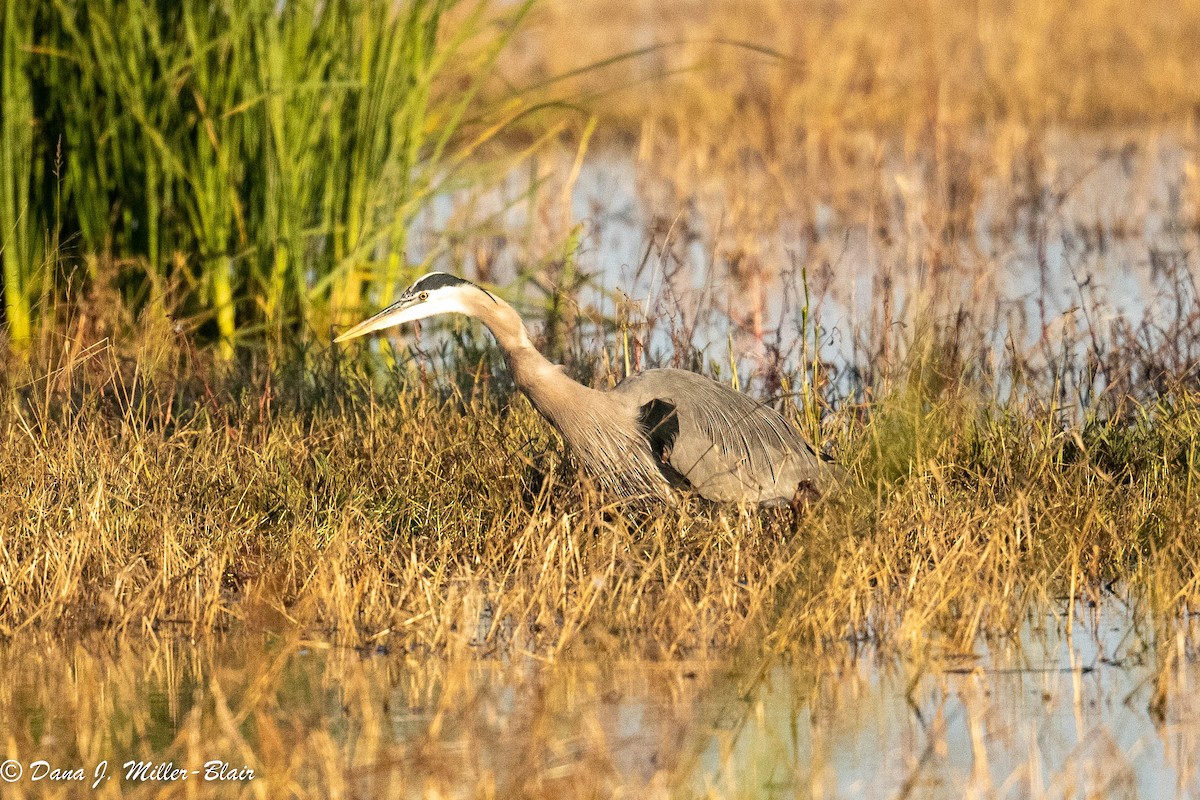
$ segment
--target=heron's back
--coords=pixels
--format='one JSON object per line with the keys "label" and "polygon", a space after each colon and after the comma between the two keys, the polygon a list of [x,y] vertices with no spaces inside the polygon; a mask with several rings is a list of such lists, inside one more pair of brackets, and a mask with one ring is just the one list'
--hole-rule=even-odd
{"label": "heron's back", "polygon": [[807,490],[821,494],[833,481],[832,472],[800,434],[779,412],[704,376],[678,369],[655,369],[629,377],[612,391],[643,410],[643,421],[653,449],[667,468],[684,478],[699,495],[714,501],[752,503],[785,503]]}

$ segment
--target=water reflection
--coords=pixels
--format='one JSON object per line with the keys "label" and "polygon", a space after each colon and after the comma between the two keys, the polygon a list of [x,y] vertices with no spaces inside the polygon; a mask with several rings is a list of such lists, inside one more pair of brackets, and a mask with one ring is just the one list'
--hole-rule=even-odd
{"label": "water reflection", "polygon": [[[737,787],[759,786],[770,796],[858,797],[1194,797],[1200,790],[1200,703],[1188,689],[1200,673],[1194,660],[1175,659],[1167,670],[1123,615],[1108,608],[1072,625],[1068,638],[1066,620],[1052,614],[1039,626],[1027,625],[1017,643],[981,645],[972,658],[916,666],[910,661],[846,660],[839,669],[820,675],[809,690],[798,692],[794,672],[782,666],[772,670],[750,701],[747,717],[732,736],[713,738],[698,773],[727,795],[738,795]],[[1156,693],[1165,690],[1169,699],[1159,708]]]}
{"label": "water reflection", "polygon": [[[1117,606],[1067,619],[1057,612],[1034,618],[1015,639],[980,642],[972,653],[931,655],[914,646],[902,657],[836,644],[821,654],[694,663],[581,659],[551,664],[531,658],[500,661],[363,651],[294,638],[246,634],[192,644],[179,639],[114,644],[97,635],[78,645],[26,637],[0,648],[0,723],[6,757],[27,765],[38,759],[91,772],[104,759],[114,774],[129,760],[196,768],[213,760],[254,771],[254,780],[192,784],[204,796],[510,796],[813,797],[1187,797],[1200,795],[1200,701],[1193,690],[1200,668],[1187,644],[1196,640],[1195,619],[1183,621],[1165,645]],[[156,796],[165,786],[116,774],[96,789],[96,796]],[[25,777],[7,788],[39,795],[52,788]]]}

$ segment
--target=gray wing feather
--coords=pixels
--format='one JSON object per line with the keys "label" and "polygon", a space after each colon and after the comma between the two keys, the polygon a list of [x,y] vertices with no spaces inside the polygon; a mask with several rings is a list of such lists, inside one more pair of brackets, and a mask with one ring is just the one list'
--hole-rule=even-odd
{"label": "gray wing feather", "polygon": [[786,502],[806,486],[817,491],[825,489],[830,471],[797,430],[777,411],[710,379],[684,370],[662,369],[631,376],[613,390],[643,409],[653,402],[673,407],[677,425],[669,442],[655,440],[656,431],[646,430],[656,454],[703,496],[721,501]]}

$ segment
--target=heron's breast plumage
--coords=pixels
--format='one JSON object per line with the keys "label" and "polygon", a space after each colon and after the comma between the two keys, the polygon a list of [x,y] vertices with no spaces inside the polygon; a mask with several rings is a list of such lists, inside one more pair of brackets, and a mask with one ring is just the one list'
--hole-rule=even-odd
{"label": "heron's breast plumage", "polygon": [[609,489],[627,496],[652,496],[666,499],[672,497],[671,487],[662,472],[638,423],[637,408],[628,398],[615,393],[594,390],[570,380],[556,365],[552,369],[541,367],[537,375],[526,375],[518,382],[537,410],[551,422],[575,456],[592,475]]}

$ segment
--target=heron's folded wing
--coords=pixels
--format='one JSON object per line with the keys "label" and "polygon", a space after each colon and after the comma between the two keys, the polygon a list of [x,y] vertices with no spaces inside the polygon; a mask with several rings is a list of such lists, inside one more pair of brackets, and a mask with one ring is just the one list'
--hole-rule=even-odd
{"label": "heron's folded wing", "polygon": [[628,378],[615,390],[632,397],[643,412],[639,417],[656,453],[703,495],[712,499],[765,501],[788,497],[802,481],[819,481],[822,471],[819,457],[792,425],[777,411],[708,378],[681,370],[653,370]]}

